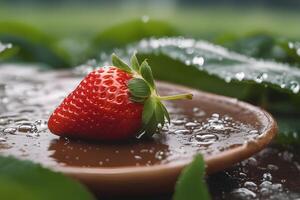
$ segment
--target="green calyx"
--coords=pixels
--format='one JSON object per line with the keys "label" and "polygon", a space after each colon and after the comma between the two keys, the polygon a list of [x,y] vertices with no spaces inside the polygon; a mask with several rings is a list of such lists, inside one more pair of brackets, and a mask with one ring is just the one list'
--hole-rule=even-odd
{"label": "green calyx", "polygon": [[159,128],[163,127],[166,122],[170,122],[170,117],[168,112],[166,108],[162,102],[164,100],[192,99],[193,95],[189,93],[169,96],[162,96],[158,95],[155,84],[152,72],[150,66],[145,59],[140,65],[135,54],[131,57],[130,61],[130,65],[127,64],[114,54],[112,54],[112,64],[116,67],[130,74],[134,77],[128,82],[128,86],[130,93],[130,97],[131,101],[144,104],[142,116],[142,127],[139,135],[151,137],[155,133],[159,130]]}

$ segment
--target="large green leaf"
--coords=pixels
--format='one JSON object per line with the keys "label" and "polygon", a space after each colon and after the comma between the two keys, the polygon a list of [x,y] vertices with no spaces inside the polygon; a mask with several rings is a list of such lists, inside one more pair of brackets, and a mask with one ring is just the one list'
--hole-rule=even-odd
{"label": "large green leaf", "polygon": [[[179,38],[174,38],[146,39],[128,46],[128,47],[117,51],[118,55],[123,55],[124,58],[129,58],[132,53],[136,50],[141,59],[147,58],[152,68],[155,78],[172,82],[179,83],[211,92],[234,97],[254,103],[271,110],[275,112],[300,113],[300,96],[299,92],[300,88],[300,69],[284,64],[271,61],[257,60],[237,53],[231,52],[224,48],[204,41],[199,41],[192,39]],[[109,58],[102,55],[101,60],[106,62]]]}
{"label": "large green leaf", "polygon": [[243,37],[238,37],[234,35],[225,34],[213,40],[217,43],[230,49],[245,55],[258,58],[271,59],[277,61],[291,64],[300,67],[300,42],[295,41],[284,38],[280,38],[272,36],[268,33],[258,32],[259,33],[254,33],[247,35]]}
{"label": "large green leaf", "polygon": [[204,179],[205,168],[205,164],[202,156],[200,155],[196,155],[192,163],[185,168],[182,172],[177,182],[173,199],[176,200],[207,200],[211,199]]}
{"label": "large green leaf", "polygon": [[267,84],[283,91],[288,91],[299,95],[300,87],[300,69],[279,63],[268,61],[257,60],[229,51],[224,48],[209,43],[204,41],[197,41],[193,39],[175,38],[166,38],[164,39],[156,39],[144,40],[135,45],[132,46],[128,49],[133,49],[142,54],[149,54],[164,55],[174,60],[185,63],[185,65],[194,67],[200,71],[206,71],[208,74],[213,75],[228,82],[232,80],[239,81],[250,81],[259,84]]}
{"label": "large green leaf", "polygon": [[0,156],[0,191],[1,199],[28,200],[54,200],[94,200],[93,196],[79,183],[64,176],[62,174],[53,172],[29,161],[21,161],[11,157],[4,157]]}

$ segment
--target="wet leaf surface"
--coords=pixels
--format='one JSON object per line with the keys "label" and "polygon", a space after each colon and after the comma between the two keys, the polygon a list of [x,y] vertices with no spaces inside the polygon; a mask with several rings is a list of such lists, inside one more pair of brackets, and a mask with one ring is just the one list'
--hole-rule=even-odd
{"label": "wet leaf surface", "polygon": [[[244,100],[262,107],[270,111],[280,118],[284,118],[288,115],[298,118],[300,114],[300,92],[300,69],[289,65],[270,61],[259,60],[229,51],[222,47],[203,41],[198,41],[193,39],[175,38],[163,38],[161,39],[155,39],[143,40],[137,43],[130,45],[126,48],[117,50],[118,54],[128,59],[133,52],[138,51],[141,59],[149,58],[149,62],[152,68],[155,78],[189,86],[214,93],[220,94],[233,97]],[[91,66],[83,65],[75,69],[80,73],[84,74],[92,70],[97,65]],[[100,65],[108,64],[110,53],[102,53],[99,59]],[[286,126],[279,126],[282,132],[287,132]],[[289,123],[289,129],[294,129],[295,123]],[[287,119],[284,123],[287,124]]]}

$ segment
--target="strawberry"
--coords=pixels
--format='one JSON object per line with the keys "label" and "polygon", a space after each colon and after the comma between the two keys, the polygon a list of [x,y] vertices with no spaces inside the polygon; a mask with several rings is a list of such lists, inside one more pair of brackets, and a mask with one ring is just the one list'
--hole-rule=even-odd
{"label": "strawberry", "polygon": [[56,109],[50,117],[48,123],[49,130],[56,135],[87,139],[102,140],[118,140],[125,139],[136,136],[151,136],[161,127],[165,124],[166,120],[170,121],[168,111],[160,100],[189,99],[193,98],[191,94],[186,94],[162,97],[158,95],[154,81],[151,69],[146,60],[140,65],[134,54],[131,59],[131,66],[128,65],[113,53],[112,58],[113,66],[99,68],[86,76],[77,87],[74,91],[70,93]]}

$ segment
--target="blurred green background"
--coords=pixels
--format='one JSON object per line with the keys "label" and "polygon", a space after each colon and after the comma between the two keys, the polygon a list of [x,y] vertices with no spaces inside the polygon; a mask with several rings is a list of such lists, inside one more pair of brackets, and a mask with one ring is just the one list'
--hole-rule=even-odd
{"label": "blurred green background", "polygon": [[186,35],[211,38],[212,35],[231,34],[242,35],[256,31],[265,31],[280,36],[295,38],[300,38],[300,28],[299,24],[300,14],[300,4],[298,0],[280,1],[265,0],[261,1],[210,1],[206,0],[198,1],[169,0],[163,1],[147,0],[141,1],[131,0],[119,1],[115,0],[105,1],[78,1],[80,0],[70,1],[66,0],[62,1],[34,1],[2,0],[0,6],[0,21],[15,21],[30,24],[51,35],[58,37],[65,37],[69,36],[83,38],[92,36],[100,31],[118,23],[131,19],[139,18],[146,15],[150,18],[164,20],[173,25]]}
{"label": "blurred green background", "polygon": [[[18,61],[41,62],[56,67],[64,67],[75,66],[85,62],[88,58],[95,57],[96,53],[109,47],[118,47],[143,38],[153,36],[157,37],[178,35],[208,40],[247,55],[262,58],[275,58],[270,53],[275,45],[282,45],[283,42],[299,40],[300,34],[299,20],[300,16],[300,2],[296,0],[268,0],[244,1],[230,0],[214,1],[202,0],[198,1],[188,0],[168,0],[164,1],[152,0],[139,1],[135,0],[91,0],[87,1],[79,0],[70,1],[66,0],[61,1],[31,0],[26,1],[18,0],[1,0],[0,5],[0,41],[5,42],[13,42],[19,49],[19,54],[13,59]],[[281,57],[276,60],[298,65],[293,58]],[[154,23],[149,28],[135,23],[150,21]],[[121,25],[126,22],[132,22],[128,24]],[[109,30],[112,26],[117,28]]]}

